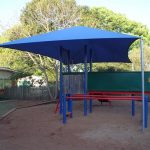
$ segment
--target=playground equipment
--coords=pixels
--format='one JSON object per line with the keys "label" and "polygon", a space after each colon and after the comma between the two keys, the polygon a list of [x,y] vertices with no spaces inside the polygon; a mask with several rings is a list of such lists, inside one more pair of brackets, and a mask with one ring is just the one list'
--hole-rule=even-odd
{"label": "playground equipment", "polygon": [[[63,123],[66,123],[66,96],[63,90],[63,84],[62,65],[64,64],[68,66],[68,72],[70,72],[70,64],[84,63],[84,85],[83,83],[84,89],[84,115],[87,116],[87,101],[86,97],[87,93],[87,63],[90,63],[90,72],[92,72],[92,63],[97,62],[130,62],[128,55],[128,51],[131,44],[136,40],[140,39],[141,64],[141,77],[142,111],[142,124],[143,130],[145,127],[145,104],[144,81],[144,72],[143,49],[143,41],[142,37],[128,35],[115,32],[86,27],[78,26],[56,31],[38,35],[9,42],[0,45],[0,47],[16,49],[24,51],[28,51],[50,57],[56,59],[60,61],[60,115],[63,115]],[[90,108],[92,104],[92,99],[90,99]]]}
{"label": "playground equipment", "polygon": [[[141,95],[141,92],[90,92],[90,93],[85,95],[83,94],[76,94],[68,96],[64,96],[65,102],[67,101],[68,103],[68,108],[66,107],[66,103],[63,103],[65,111],[63,111],[63,116],[64,114],[63,121],[65,124],[67,119],[66,115],[67,115],[68,113],[71,118],[73,114],[72,104],[73,102],[71,101],[83,101],[86,97],[86,100],[104,100],[109,100],[114,101],[112,100],[119,101],[132,101],[132,116],[135,116],[135,101],[140,101],[142,100],[142,96],[138,96],[136,95]],[[148,96],[145,96],[144,102],[145,108],[145,118],[144,127],[147,128],[148,124]],[[57,111],[59,106],[59,102],[58,102],[55,110],[55,114]],[[92,107],[89,107],[89,112],[92,112]],[[146,92],[146,94],[150,94],[150,92]],[[87,113],[87,109],[85,113],[86,115]]]}
{"label": "playground equipment", "polygon": [[[141,91],[141,76],[140,72],[89,72],[87,76],[87,92],[86,96],[83,92],[84,92],[82,84],[84,80],[83,81],[83,76],[84,74],[80,72],[79,73],[75,72],[76,73],[71,72],[73,73],[64,73],[63,76],[64,86],[64,90],[63,88],[64,93],[73,93],[65,96],[64,97],[68,103],[68,109],[66,108],[67,111],[65,113],[69,112],[73,115],[72,105],[73,101],[80,101],[85,99],[90,102],[89,103],[89,113],[93,112],[92,111],[92,101],[95,100],[107,100],[111,101],[115,100],[124,101],[128,100],[133,102],[131,104],[132,112],[132,116],[136,115],[135,114],[135,101],[140,101],[142,100]],[[145,112],[145,120],[144,125],[145,129],[147,127],[148,113],[148,96],[146,95],[150,95],[150,72],[145,72],[145,94],[146,94],[144,98]],[[87,105],[84,110],[84,114],[86,115],[88,114],[87,107]],[[58,102],[57,105],[55,112],[55,114],[57,109],[58,111]],[[66,116],[63,121],[65,122]],[[62,105],[66,106],[66,103]]]}

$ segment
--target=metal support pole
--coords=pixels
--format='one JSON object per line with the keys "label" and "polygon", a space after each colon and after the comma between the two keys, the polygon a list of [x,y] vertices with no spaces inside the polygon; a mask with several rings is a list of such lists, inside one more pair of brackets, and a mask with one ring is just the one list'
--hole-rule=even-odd
{"label": "metal support pole", "polygon": [[[73,115],[73,109],[72,111],[73,107],[73,102],[71,98],[70,101],[70,110],[71,116],[70,116],[72,119]],[[71,95],[70,94],[70,96],[71,96]]]}
{"label": "metal support pole", "polygon": [[[71,113],[71,119],[72,117],[72,99],[69,98],[68,101],[68,112]],[[68,73],[72,72],[71,71],[70,66],[70,52],[68,51],[67,55],[68,53],[68,65],[67,63],[68,67]],[[67,92],[68,96],[71,96],[70,85],[70,74],[69,77],[69,88],[68,86],[69,90],[69,92],[68,94]]]}
{"label": "metal support pole", "polygon": [[71,72],[70,67],[70,53],[68,51],[68,72]]}
{"label": "metal support pole", "polygon": [[[67,111],[70,112],[70,99],[67,100],[68,107],[66,108],[68,108]],[[70,97],[70,94],[66,94],[66,96]]]}
{"label": "metal support pole", "polygon": [[145,107],[145,115],[144,118],[145,116],[144,128],[147,128],[148,126],[148,96],[145,96],[145,105],[144,103]]}
{"label": "metal support pole", "polygon": [[66,116],[66,95],[64,93],[63,100],[63,124],[66,124],[67,119]]}
{"label": "metal support pole", "polygon": [[[92,50],[90,50],[90,72],[92,72]],[[90,99],[89,104],[89,112],[92,113],[92,99]]]}
{"label": "metal support pole", "polygon": [[63,110],[63,82],[62,69],[62,47],[60,47],[60,97],[59,95],[60,103],[60,114],[62,114]]}
{"label": "metal support pole", "polygon": [[144,55],[143,44],[143,40],[141,36],[140,41],[140,49],[141,63],[141,72],[142,86],[142,107],[143,105],[142,109],[143,107],[142,111],[143,125],[143,131],[145,127],[144,128],[145,120],[145,104],[144,106],[145,102],[144,104],[145,97],[144,86]]}
{"label": "metal support pole", "polygon": [[135,100],[133,98],[132,103],[132,116],[135,116]]}
{"label": "metal support pole", "polygon": [[[87,87],[87,46],[85,46],[84,49],[85,54],[84,59],[84,94],[86,97]],[[84,116],[87,116],[87,101],[85,97],[84,100]]]}
{"label": "metal support pole", "polygon": [[[70,52],[68,51],[67,55],[68,53],[68,61],[67,66],[68,64],[68,69],[67,69],[69,74],[71,71],[70,66]],[[69,93],[67,94],[71,94],[70,91],[70,76],[68,73],[69,77],[69,88],[68,86],[69,90]]]}
{"label": "metal support pole", "polygon": [[61,46],[60,48],[60,114],[63,114],[63,124],[66,124],[67,119],[66,116],[66,96],[63,92],[63,82],[62,67],[62,59],[63,55],[62,57],[63,50]]}

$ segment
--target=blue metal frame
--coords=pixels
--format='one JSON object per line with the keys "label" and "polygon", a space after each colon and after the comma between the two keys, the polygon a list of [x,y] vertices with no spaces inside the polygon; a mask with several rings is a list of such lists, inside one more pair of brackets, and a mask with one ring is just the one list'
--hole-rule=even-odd
{"label": "blue metal frame", "polygon": [[62,47],[60,47],[60,98],[59,96],[60,102],[60,109],[59,110],[61,111],[59,111],[61,115],[63,111],[63,82],[62,69]]}
{"label": "blue metal frame", "polygon": [[63,122],[65,125],[67,121],[66,112],[66,95],[64,95],[63,98]]}
{"label": "blue metal frame", "polygon": [[[68,101],[68,112],[70,112],[71,113],[71,117],[72,117],[72,99],[69,98]],[[70,65],[70,55],[69,50],[67,54],[68,54],[68,65],[67,63],[68,67],[68,72],[71,72]],[[69,78],[69,92],[70,92],[70,76]],[[71,93],[68,93],[66,94],[69,96],[71,96]]]}
{"label": "blue metal frame", "polygon": [[135,100],[133,98],[132,103],[132,116],[135,116]]}
{"label": "blue metal frame", "polygon": [[[85,46],[84,49],[85,54],[84,63],[84,95],[86,95],[87,89],[87,46]],[[84,100],[84,116],[87,116],[87,101],[85,97]]]}
{"label": "blue metal frame", "polygon": [[[92,50],[90,50],[90,72],[92,72]],[[89,112],[92,113],[92,99],[90,99],[89,104]]]}
{"label": "blue metal frame", "polygon": [[66,115],[66,96],[63,92],[63,78],[62,71],[63,73],[62,69],[63,71],[62,64],[62,60],[63,54],[62,56],[63,52],[63,48],[61,46],[60,48],[60,114],[64,115],[63,116],[63,122],[65,125],[67,120]]}
{"label": "blue metal frame", "polygon": [[[71,113],[70,117],[72,118],[72,99],[69,98],[68,101],[68,112]],[[66,94],[69,96],[71,96],[71,94]]]}
{"label": "blue metal frame", "polygon": [[148,96],[145,96],[144,99],[145,110],[144,115],[144,128],[147,128],[148,126]]}
{"label": "blue metal frame", "polygon": [[[71,102],[69,98],[67,102],[68,102],[68,112],[71,112]],[[65,94],[69,97],[70,97],[70,94]]]}

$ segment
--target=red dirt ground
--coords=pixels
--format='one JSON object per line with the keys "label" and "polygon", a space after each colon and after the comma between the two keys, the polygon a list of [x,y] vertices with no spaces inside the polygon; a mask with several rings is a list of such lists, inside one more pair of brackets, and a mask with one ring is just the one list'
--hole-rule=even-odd
{"label": "red dirt ground", "polygon": [[59,115],[54,113],[55,104],[46,105],[27,108],[18,109],[2,120],[0,122],[0,150],[150,150],[150,127],[143,132],[141,126],[141,102],[136,102],[136,115],[133,119],[131,116],[131,102],[118,102],[113,101],[111,106],[101,106],[99,102],[94,102],[93,113],[88,115],[88,116],[84,118],[82,109],[83,106],[81,102],[74,102],[74,109],[73,118],[68,120],[66,125],[62,125],[62,119]]}

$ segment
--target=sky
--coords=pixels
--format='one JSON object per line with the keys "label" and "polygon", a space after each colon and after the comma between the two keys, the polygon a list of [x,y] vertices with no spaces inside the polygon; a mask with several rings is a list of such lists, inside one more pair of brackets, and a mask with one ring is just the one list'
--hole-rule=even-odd
{"label": "sky", "polygon": [[[149,18],[150,10],[150,0],[76,0],[77,4],[82,5],[86,5],[90,7],[105,7],[114,11],[114,12],[121,13],[127,16],[127,18],[128,18],[135,21],[140,22],[146,25],[150,30],[150,16]],[[30,0],[0,0],[0,33],[1,33],[10,27],[18,22],[19,22],[19,17],[23,8],[25,7],[26,3],[32,1]]]}
{"label": "sky", "polygon": [[21,10],[25,7],[26,3],[32,1],[30,0],[0,0],[0,33],[5,30],[7,29],[18,22],[19,22],[19,17],[21,13]]}

